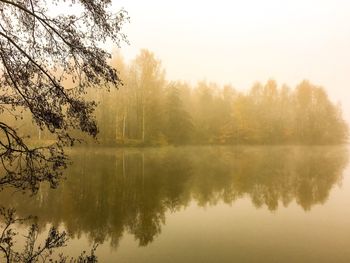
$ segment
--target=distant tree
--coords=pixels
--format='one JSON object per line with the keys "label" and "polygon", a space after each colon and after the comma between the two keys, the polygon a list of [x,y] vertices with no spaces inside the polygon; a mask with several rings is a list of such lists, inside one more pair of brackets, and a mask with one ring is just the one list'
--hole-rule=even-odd
{"label": "distant tree", "polygon": [[295,118],[295,126],[297,139],[300,143],[313,144],[342,143],[346,142],[348,135],[348,130],[346,122],[343,120],[340,106],[333,104],[328,97],[328,95],[322,87],[316,86],[305,80],[298,85],[295,91],[295,105],[296,109]]}
{"label": "distant tree", "polygon": [[[47,130],[56,136],[56,144],[45,147],[31,147],[19,131],[1,118],[0,125],[0,158],[2,165],[0,179],[0,187],[8,185],[36,190],[40,181],[48,181],[52,186],[56,186],[62,170],[66,165],[67,159],[63,147],[74,143],[75,139],[69,134],[68,129],[77,129],[95,137],[98,130],[93,114],[96,103],[92,101],[88,101],[83,97],[88,88],[104,86],[108,87],[120,85],[120,79],[115,69],[108,64],[109,54],[100,44],[110,39],[117,44],[125,39],[125,35],[121,33],[121,27],[127,19],[125,11],[110,12],[111,1],[107,0],[50,1],[42,0],[0,0],[0,114],[8,113],[18,119],[22,117],[23,112],[29,112],[34,123],[42,130]],[[60,4],[66,10],[74,10],[75,14],[50,12],[50,8]],[[66,86],[67,82],[73,83],[68,90]]]}
{"label": "distant tree", "polygon": [[247,94],[240,94],[233,99],[231,117],[222,130],[221,137],[221,141],[225,143],[252,144],[283,144],[287,143],[308,144],[340,144],[346,142],[349,134],[348,127],[342,116],[341,108],[330,101],[327,94],[323,88],[314,85],[307,81],[302,81],[293,91],[284,85],[279,89],[275,81],[270,80],[264,86],[258,83],[254,85]]}
{"label": "distant tree", "polygon": [[197,143],[207,143],[212,142],[214,138],[217,134],[219,128],[217,124],[218,119],[217,110],[217,96],[218,86],[214,83],[208,83],[205,81],[201,81],[196,85],[194,92],[195,99],[194,100],[195,104],[194,109],[194,123],[196,131],[196,137]]}
{"label": "distant tree", "polygon": [[175,144],[185,144],[190,142],[192,131],[193,133],[193,126],[190,114],[185,110],[179,88],[177,87],[177,83],[171,83],[167,89],[166,103],[165,108],[165,122],[164,126],[165,134],[170,143]]}
{"label": "distant tree", "polygon": [[155,56],[153,53],[147,50],[143,49],[133,62],[132,65],[135,80],[134,83],[136,85],[137,101],[139,127],[141,141],[144,143],[150,143],[159,140],[161,136],[161,129],[163,117],[162,111],[163,91],[165,84],[165,73],[160,61]]}

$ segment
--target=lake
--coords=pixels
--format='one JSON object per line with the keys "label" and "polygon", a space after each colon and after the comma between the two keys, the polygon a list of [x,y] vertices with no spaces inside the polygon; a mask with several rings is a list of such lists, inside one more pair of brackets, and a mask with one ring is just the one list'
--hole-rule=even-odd
{"label": "lake", "polygon": [[67,178],[56,190],[43,186],[35,196],[3,191],[0,195],[0,204],[17,208],[18,215],[25,216],[36,215],[43,235],[50,225],[55,225],[67,231],[72,236],[64,252],[74,255],[83,250],[87,250],[95,243],[99,243],[97,255],[100,262],[350,262],[350,169],[348,165],[349,151],[347,146],[193,146],[135,149],[91,148],[78,148],[70,152],[73,162],[65,173]]}

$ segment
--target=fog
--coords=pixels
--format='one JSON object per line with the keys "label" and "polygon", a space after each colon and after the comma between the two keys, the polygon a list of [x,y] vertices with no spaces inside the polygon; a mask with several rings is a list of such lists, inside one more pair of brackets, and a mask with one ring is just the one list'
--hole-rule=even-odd
{"label": "fog", "polygon": [[348,85],[350,81],[350,52],[348,48],[350,44],[350,3],[346,1],[308,1],[296,0],[278,1],[274,0],[262,1],[257,0],[241,1],[177,1],[172,3],[152,0],[147,2],[135,1],[114,1],[116,6],[124,6],[130,16],[130,24],[124,26],[131,45],[122,45],[123,53],[127,59],[133,58],[141,48],[149,48],[161,57],[170,79],[179,79],[195,83],[199,80],[204,79],[222,84],[230,83],[236,88],[249,89],[255,81],[264,82],[273,77],[278,83],[288,83],[292,87],[305,78],[318,85],[322,85],[328,92],[333,101],[342,103],[346,119],[350,121],[350,113]]}

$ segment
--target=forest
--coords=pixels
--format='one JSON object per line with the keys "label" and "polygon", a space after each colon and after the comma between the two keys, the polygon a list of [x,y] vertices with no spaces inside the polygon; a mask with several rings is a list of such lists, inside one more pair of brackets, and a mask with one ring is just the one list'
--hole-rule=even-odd
{"label": "forest", "polygon": [[[306,144],[310,145],[337,144],[346,143],[349,135],[348,127],[342,115],[341,105],[333,103],[329,98],[325,89],[306,80],[301,81],[296,87],[292,88],[285,84],[279,86],[273,78],[265,83],[256,82],[247,92],[235,88],[230,84],[221,86],[213,82],[200,81],[195,85],[180,81],[171,81],[166,79],[165,71],[160,60],[152,52],[142,49],[134,59],[127,64],[121,54],[116,51],[110,63],[118,69],[123,85],[118,88],[92,90],[87,91],[85,95],[88,99],[98,101],[95,115],[99,129],[98,142],[103,145],[148,146],[165,145],[206,144]],[[35,127],[30,123],[23,123],[20,130],[34,140],[48,140],[53,137],[49,131]],[[94,143],[94,140],[73,130],[74,135],[82,138],[90,143]]]}

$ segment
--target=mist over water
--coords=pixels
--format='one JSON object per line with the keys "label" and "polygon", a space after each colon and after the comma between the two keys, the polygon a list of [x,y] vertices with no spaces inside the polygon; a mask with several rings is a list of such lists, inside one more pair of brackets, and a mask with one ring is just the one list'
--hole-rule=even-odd
{"label": "mist over water", "polygon": [[[334,236],[343,227],[345,218],[350,218],[347,213],[343,219],[334,211],[345,202],[335,192],[348,191],[350,186],[345,169],[348,163],[348,148],[343,146],[203,146],[199,147],[172,147],[141,149],[79,148],[71,152],[74,162],[67,172],[67,179],[55,190],[43,186],[36,196],[24,196],[20,193],[1,192],[1,200],[6,200],[5,205],[15,207],[21,216],[35,214],[42,229],[48,225],[62,226],[73,237],[71,249],[69,245],[67,250],[74,254],[74,243],[79,240],[80,244],[99,243],[98,256],[103,260],[115,260],[123,262],[143,262],[144,258],[154,262],[176,262],[181,261],[201,262],[206,256],[212,260],[217,257],[223,262],[231,262],[236,258],[254,262],[263,254],[267,255],[263,262],[270,262],[283,256],[284,261],[314,262],[331,258],[331,250],[327,254],[323,247],[333,240],[314,235],[313,230],[324,232],[327,224],[338,222],[333,231]],[[322,240],[317,247],[322,253],[305,250],[310,241],[315,245]],[[308,239],[300,240],[300,231],[311,234]],[[293,252],[288,250],[296,240],[300,242]],[[347,237],[337,236],[339,243],[350,241]],[[270,247],[283,239],[278,246],[280,250],[275,256],[276,248]],[[341,254],[338,258],[350,260],[350,254]],[[328,213],[327,217],[316,218],[319,213]],[[303,224],[314,224],[309,230]],[[267,243],[257,245],[263,238]],[[174,255],[173,261],[169,259],[168,255]],[[243,251],[237,250],[237,244]],[[184,243],[190,247],[184,248]]]}
{"label": "mist over water", "polygon": [[350,82],[350,0],[325,0],[167,1],[154,0],[142,1],[48,1],[0,0],[0,263],[64,262],[187,263],[225,262],[350,263],[350,128],[350,110],[348,86]]}

